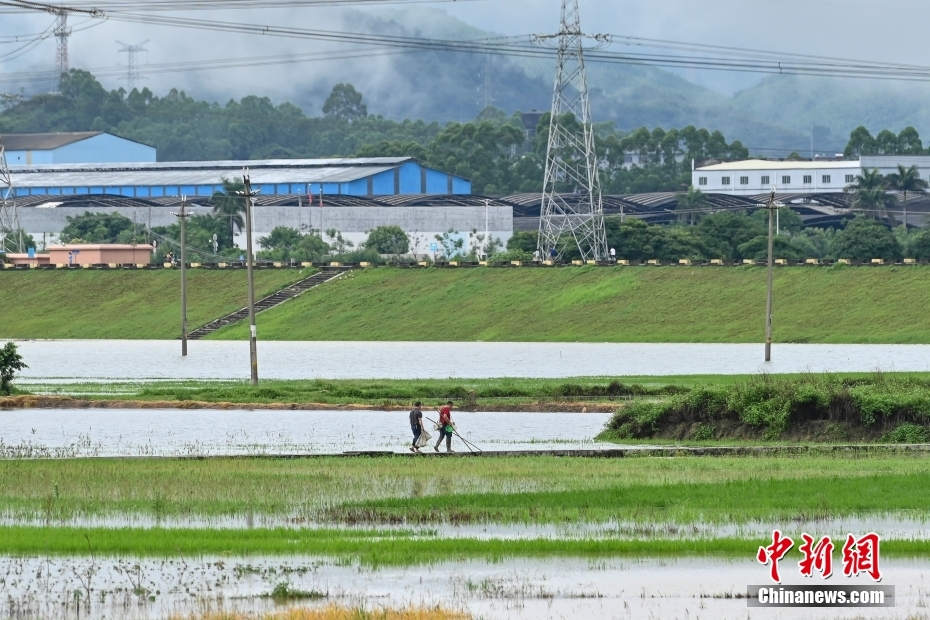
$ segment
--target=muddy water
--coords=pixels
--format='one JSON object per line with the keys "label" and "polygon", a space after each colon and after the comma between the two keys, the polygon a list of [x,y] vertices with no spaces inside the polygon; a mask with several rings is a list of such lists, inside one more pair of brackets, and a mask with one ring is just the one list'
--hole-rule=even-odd
{"label": "muddy water", "polygon": [[[274,609],[274,603],[265,596],[279,583],[286,582],[290,588],[326,593],[326,600],[306,605],[335,603],[372,608],[423,605],[465,610],[480,618],[781,618],[900,618],[927,617],[928,574],[924,562],[885,559],[882,585],[894,585],[896,604],[893,608],[814,611],[805,608],[772,610],[748,608],[744,597],[747,584],[766,584],[768,570],[750,558],[737,560],[697,559],[582,560],[578,559],[451,562],[428,566],[374,569],[317,558],[248,558],[212,557],[169,559],[133,559],[74,557],[0,557],[0,580],[5,594],[0,600],[0,616],[20,618],[61,617],[156,618],[211,609],[254,611]],[[866,578],[834,577],[819,584],[848,585],[872,583]],[[785,566],[782,571],[783,583],[815,583],[806,581]]]}
{"label": "muddy water", "polygon": [[[259,342],[259,377],[286,379],[323,378],[420,378],[545,377],[702,374],[775,373],[837,371],[930,371],[930,345],[850,345],[774,344],[772,361],[764,364],[762,344],[656,344],[459,342],[278,342]],[[65,340],[61,341],[20,341],[19,348],[29,367],[20,375],[25,381],[132,379],[248,379],[250,374],[248,342],[228,341],[191,341],[188,358],[181,358],[179,342],[142,340]]]}
{"label": "muddy water", "polygon": [[[315,454],[365,450],[406,452],[412,438],[407,411],[317,411],[122,409],[26,409],[0,411],[0,457],[161,456],[185,456],[255,454]],[[616,444],[597,443],[592,438],[602,430],[609,414],[599,413],[503,412],[455,412],[454,416],[460,434],[485,451],[558,448],[616,448]],[[453,438],[453,450],[469,451],[458,438]],[[436,419],[434,412],[423,412],[426,416]],[[434,439],[439,435],[430,427]]]}

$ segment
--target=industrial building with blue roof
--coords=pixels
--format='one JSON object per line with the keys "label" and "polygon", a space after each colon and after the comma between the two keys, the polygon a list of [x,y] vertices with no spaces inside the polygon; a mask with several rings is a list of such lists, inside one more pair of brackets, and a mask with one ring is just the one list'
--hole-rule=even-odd
{"label": "industrial building with blue roof", "polygon": [[9,166],[14,179],[13,195],[18,197],[37,195],[59,196],[78,195],[114,195],[132,198],[153,198],[175,196],[208,197],[223,189],[223,180],[241,177],[244,169],[248,169],[253,188],[265,195],[321,195],[378,196],[412,194],[471,194],[471,183],[467,179],[423,166],[411,157],[374,157],[370,158],[284,159],[235,161],[153,162],[134,162],[115,164],[83,163]]}

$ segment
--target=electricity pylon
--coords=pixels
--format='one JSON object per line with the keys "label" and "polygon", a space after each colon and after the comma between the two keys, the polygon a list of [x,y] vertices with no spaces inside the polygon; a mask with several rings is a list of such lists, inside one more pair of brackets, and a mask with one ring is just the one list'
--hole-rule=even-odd
{"label": "electricity pylon", "polygon": [[0,252],[23,252],[22,233],[14,200],[12,178],[6,159],[4,146],[0,142]]}
{"label": "electricity pylon", "polygon": [[140,77],[137,67],[136,60],[136,54],[140,52],[145,52],[149,51],[144,46],[150,39],[146,39],[142,43],[131,45],[118,40],[115,42],[121,46],[119,52],[126,52],[128,55],[127,72],[126,76],[127,88],[131,91],[134,87],[136,82]]}
{"label": "electricity pylon", "polygon": [[560,33],[552,35],[538,35],[537,39],[558,39],[557,66],[553,92],[537,247],[543,259],[558,257],[563,249],[558,242],[566,235],[570,234],[584,260],[603,260],[607,258],[606,240],[602,201],[583,54],[583,40],[589,37],[601,42],[607,39],[604,35],[585,35],[581,30],[578,0],[562,0]]}

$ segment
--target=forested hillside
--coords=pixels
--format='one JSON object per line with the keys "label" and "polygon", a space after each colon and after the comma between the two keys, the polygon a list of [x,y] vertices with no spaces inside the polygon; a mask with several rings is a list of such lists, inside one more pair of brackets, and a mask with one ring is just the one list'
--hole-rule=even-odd
{"label": "forested hillside", "polygon": [[[324,103],[321,116],[307,113],[290,103],[275,104],[268,97],[250,96],[220,104],[197,100],[182,91],[173,90],[161,97],[148,90],[106,90],[90,73],[73,69],[64,77],[60,94],[45,94],[12,104],[0,114],[0,133],[57,131],[104,130],[157,147],[159,160],[257,159],[268,158],[362,156],[414,156],[425,164],[472,179],[474,193],[494,195],[540,190],[548,129],[548,114],[542,115],[534,141],[528,141],[520,116],[489,108],[471,122],[444,124],[414,120],[396,121],[368,114],[366,97],[349,84],[336,84]],[[605,192],[682,191],[690,183],[690,160],[743,158],[748,152],[737,140],[729,144],[721,132],[689,126],[681,130],[645,129],[623,134],[607,123],[598,125],[598,149],[607,166],[603,170]],[[635,150],[644,166],[633,170],[622,169],[624,152]]]}

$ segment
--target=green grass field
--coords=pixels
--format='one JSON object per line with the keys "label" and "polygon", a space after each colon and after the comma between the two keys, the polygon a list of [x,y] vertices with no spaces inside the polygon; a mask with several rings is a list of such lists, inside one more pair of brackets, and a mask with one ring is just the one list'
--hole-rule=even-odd
{"label": "green grass field", "polygon": [[280,459],[276,458],[149,459],[0,460],[0,503],[6,516],[55,522],[83,516],[146,515],[153,518],[273,515],[322,524],[369,523],[538,523],[601,522],[619,518],[644,522],[739,522],[769,518],[793,519],[884,512],[918,513],[927,505],[922,491],[930,482],[930,461],[922,456],[878,454],[854,458],[814,455],[779,457],[650,457],[611,459],[568,457],[494,457],[454,460],[454,467],[442,466],[448,462],[405,457]]}
{"label": "green grass field", "polygon": [[[494,562],[509,557],[581,557],[593,559],[619,557],[679,557],[686,556],[737,557],[752,558],[761,541],[731,538],[627,540],[615,539],[581,539],[568,541],[545,538],[519,539],[490,539],[421,537],[416,539],[390,531],[363,532],[330,530],[286,529],[230,529],[96,528],[52,528],[0,526],[0,555],[97,555],[147,557],[212,554],[237,557],[253,555],[313,555],[357,561],[367,566],[410,565],[478,559]],[[930,540],[891,540],[881,542],[882,556],[927,557],[930,553]]]}
{"label": "green grass field", "polygon": [[[2,270],[0,274],[0,299],[4,300],[3,319],[0,323],[0,338],[170,339],[180,337],[180,270],[87,270],[62,272],[41,270]],[[188,273],[188,326],[192,329],[248,304],[245,270],[218,270],[190,269]],[[264,269],[255,271],[256,295],[260,298],[310,273],[290,269]]]}
{"label": "green grass field", "polygon": [[[924,491],[930,483],[930,461],[923,457],[874,454],[866,457],[838,459],[831,456],[595,459],[542,457],[503,457],[456,460],[454,468],[435,467],[435,460],[393,457],[278,459],[274,458],[13,460],[0,462],[0,505],[9,525],[0,526],[0,554],[116,554],[120,555],[305,554],[347,558],[369,564],[407,564],[451,559],[556,556],[595,557],[687,555],[751,555],[760,541],[751,536],[671,535],[664,528],[688,532],[688,525],[768,523],[790,530],[806,520],[854,516],[879,522],[890,517],[923,519],[926,506]],[[448,524],[494,525],[551,524],[566,526],[617,522],[639,524],[639,536],[549,537],[518,540],[500,534],[484,540],[443,536]],[[248,515],[256,520],[274,515],[294,528],[182,526],[186,519],[219,519]],[[149,517],[156,527],[80,527],[69,519],[122,516],[129,518]],[[902,540],[882,541],[883,552],[924,557],[930,554],[930,541]],[[182,527],[158,527],[163,519],[177,519]],[[414,525],[427,528],[414,533]]]}
{"label": "green grass field", "polygon": [[[760,267],[686,267],[402,269],[379,267],[353,272],[257,317],[263,340],[399,340],[649,342],[754,342],[762,340],[765,270]],[[7,271],[0,272],[0,294],[17,302],[5,306],[0,338],[174,338],[178,332],[179,280],[178,271]],[[863,343],[930,343],[930,325],[922,315],[930,303],[930,266],[836,267],[783,267],[776,270],[774,339],[778,342]],[[193,328],[245,304],[244,271],[190,270],[189,325]],[[301,276],[293,270],[258,270],[255,275],[259,294],[266,294]],[[246,339],[245,323],[214,333],[215,338]]]}
{"label": "green grass field", "polygon": [[[298,299],[260,315],[258,322],[262,338],[310,340],[677,342],[754,342],[762,340],[765,302],[765,269],[760,267],[615,267],[567,267],[548,269],[411,269],[377,268],[359,271],[313,290]],[[861,343],[930,343],[930,324],[924,319],[925,308],[930,306],[929,267],[833,267],[784,267],[776,270],[774,336],[776,342]],[[212,335],[217,338],[245,339],[246,325],[235,325]]]}

